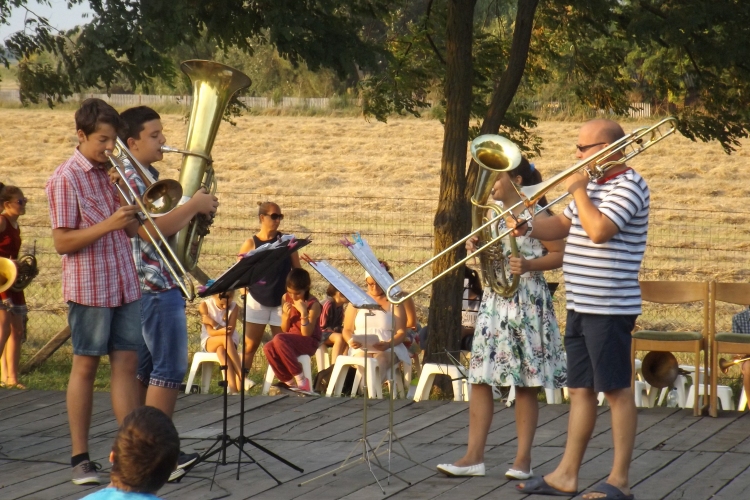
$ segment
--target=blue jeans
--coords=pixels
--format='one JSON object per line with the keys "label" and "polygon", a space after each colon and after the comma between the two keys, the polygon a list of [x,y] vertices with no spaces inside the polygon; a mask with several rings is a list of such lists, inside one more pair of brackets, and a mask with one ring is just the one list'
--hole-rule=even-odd
{"label": "blue jeans", "polygon": [[85,356],[101,356],[106,355],[113,351],[136,351],[144,344],[139,321],[141,304],[140,299],[136,301],[112,308],[91,306],[84,305],[69,301],[68,320],[70,328],[74,354]]}
{"label": "blue jeans", "polygon": [[167,291],[152,293],[142,293],[142,327],[144,343],[138,352],[138,368],[137,377],[143,384],[175,389],[179,389],[187,371],[188,353],[187,324],[184,299],[178,287]]}

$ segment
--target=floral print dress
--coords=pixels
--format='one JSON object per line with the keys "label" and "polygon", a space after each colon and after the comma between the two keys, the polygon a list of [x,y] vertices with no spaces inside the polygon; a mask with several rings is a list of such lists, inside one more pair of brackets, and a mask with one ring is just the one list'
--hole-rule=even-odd
{"label": "floral print dress", "polygon": [[[567,384],[566,357],[553,306],[552,298],[542,272],[531,272],[521,275],[516,293],[508,299],[499,295],[489,287],[485,288],[476,324],[470,361],[469,382],[473,384],[485,384],[497,386],[542,387],[552,389],[563,387]],[[529,260],[543,256],[547,252],[540,241],[529,237],[518,237],[517,242],[520,255]],[[510,253],[509,246],[505,240],[503,245],[507,270]],[[505,227],[504,220],[499,220],[500,229]],[[499,264],[496,269],[498,275],[501,271]]]}

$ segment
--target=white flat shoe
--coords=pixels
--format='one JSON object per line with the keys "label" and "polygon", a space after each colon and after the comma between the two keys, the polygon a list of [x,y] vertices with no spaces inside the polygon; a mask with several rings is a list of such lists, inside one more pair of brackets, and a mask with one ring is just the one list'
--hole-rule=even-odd
{"label": "white flat shoe", "polygon": [[511,468],[505,473],[505,477],[509,479],[520,480],[525,480],[529,479],[534,476],[533,469],[530,469],[528,473],[523,471]]}
{"label": "white flat shoe", "polygon": [[441,464],[436,467],[438,471],[450,477],[480,476],[485,476],[485,467],[484,463],[464,467],[456,466],[449,464]]}

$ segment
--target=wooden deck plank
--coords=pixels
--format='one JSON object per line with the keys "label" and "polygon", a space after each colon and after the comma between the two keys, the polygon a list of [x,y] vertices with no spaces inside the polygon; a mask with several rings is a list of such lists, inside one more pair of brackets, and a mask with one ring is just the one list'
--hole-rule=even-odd
{"label": "wooden deck plank", "polygon": [[733,500],[745,497],[750,489],[750,467],[748,467],[734,478],[713,496],[714,500]]}
{"label": "wooden deck plank", "polygon": [[[747,431],[750,426],[750,418],[747,413],[743,413],[728,425],[711,435],[706,437],[704,441],[692,448],[693,451],[712,451],[721,452],[734,451],[738,444],[747,438]],[[704,432],[702,424],[700,432]]]}
{"label": "wooden deck plank", "polygon": [[[664,500],[675,500],[686,498],[693,500],[700,500],[712,498],[714,494],[725,486],[746,469],[750,466],[750,455],[745,454],[725,453],[707,467],[672,491]],[[749,496],[746,489],[745,497]]]}
{"label": "wooden deck plank", "polygon": [[666,418],[655,425],[636,435],[635,446],[636,449],[662,449],[665,442],[701,419],[694,417],[691,409],[681,409],[672,413]]}
{"label": "wooden deck plank", "polygon": [[729,425],[741,415],[739,412],[722,412],[722,414],[716,418],[706,416],[696,420],[691,426],[681,431],[664,442],[664,444],[661,449],[668,450],[686,451],[690,450],[716,434]]}
{"label": "wooden deck plank", "polygon": [[633,494],[640,500],[661,499],[688,481],[719,458],[722,454],[711,452],[684,452],[673,461],[653,474],[648,478],[636,485],[632,490]]}

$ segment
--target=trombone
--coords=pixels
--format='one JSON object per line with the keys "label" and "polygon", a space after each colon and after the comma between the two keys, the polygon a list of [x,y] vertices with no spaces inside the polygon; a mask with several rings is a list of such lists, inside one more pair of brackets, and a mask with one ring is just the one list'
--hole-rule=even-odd
{"label": "trombone", "polygon": [[[182,197],[182,188],[178,181],[168,179],[155,181],[146,168],[135,158],[121,139],[117,138],[114,150],[106,153],[109,159],[126,186],[127,192],[117,183],[114,184],[124,199],[131,204],[137,204],[144,218],[137,214],[137,218],[160,257],[188,300],[193,301],[195,297],[194,285],[187,275],[188,274],[171,248],[166,238],[155,223],[153,218],[166,214],[178,205]],[[130,163],[143,180],[147,187],[142,199],[129,183],[125,174],[125,159]],[[177,273],[162,249],[161,242],[172,260],[180,270],[181,274]],[[155,233],[154,235],[145,223],[144,219],[150,222]]]}
{"label": "trombone", "polygon": [[[592,181],[603,177],[608,169],[622,164],[676,132],[678,123],[676,118],[668,117],[649,127],[641,127],[611,144],[597,153],[583,160],[543,182],[532,186],[514,186],[522,200],[502,212],[497,216],[503,216],[511,212],[523,204],[530,209],[531,218],[519,218],[516,227],[521,226],[533,218],[534,210],[533,208],[546,193],[583,169]],[[393,304],[400,304],[414,295],[464,264],[479,253],[486,251],[493,245],[512,233],[514,229],[509,229],[498,234],[473,253],[460,260],[442,272],[427,281],[409,293],[396,297],[391,297],[391,289],[402,284],[409,278],[432,264],[438,259],[462,246],[471,238],[477,236],[497,222],[496,218],[492,218],[469,234],[394,282],[389,288],[386,295]],[[502,165],[492,165],[496,170],[507,171],[516,168],[511,161]],[[565,193],[540,209],[545,210],[567,197],[570,193]],[[508,157],[512,154],[507,152]]]}

